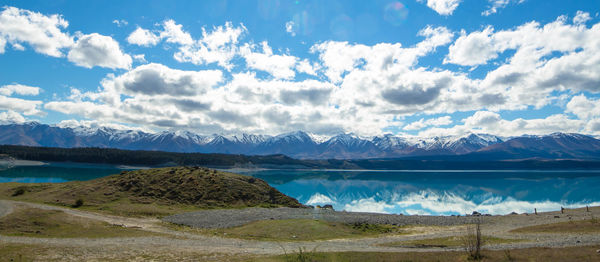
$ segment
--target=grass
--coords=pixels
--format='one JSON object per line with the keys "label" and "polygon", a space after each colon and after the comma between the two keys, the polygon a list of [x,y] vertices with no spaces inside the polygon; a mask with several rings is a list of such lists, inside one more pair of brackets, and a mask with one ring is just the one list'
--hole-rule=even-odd
{"label": "grass", "polygon": [[88,238],[119,237],[155,236],[159,234],[131,228],[125,228],[100,221],[83,218],[67,214],[61,211],[19,207],[14,210],[14,212],[0,219],[0,234],[11,236],[44,237],[61,238],[83,237]]}
{"label": "grass", "polygon": [[600,233],[600,220],[595,218],[583,220],[563,222],[548,224],[532,226],[515,229],[509,232],[520,233],[591,233]]}
{"label": "grass", "polygon": [[174,250],[150,248],[146,249],[134,248],[125,248],[117,246],[90,247],[80,246],[76,248],[66,246],[62,246],[35,244],[9,244],[0,242],[0,262],[53,261],[61,262],[66,261],[138,261],[226,261],[236,262],[248,261],[256,257],[255,255],[237,255],[217,253],[205,253],[192,250]]}
{"label": "grass", "polygon": [[[395,247],[415,247],[419,248],[440,247],[464,247],[464,236],[454,236],[452,237],[446,237],[414,240],[393,242],[389,243],[382,244],[382,246]],[[488,236],[483,236],[482,238],[485,245],[489,245],[511,243],[525,241],[520,239],[510,239],[500,238]]]}
{"label": "grass", "polygon": [[142,217],[159,217],[201,209],[214,208],[240,208],[257,206],[266,207],[277,207],[282,206],[299,207],[300,203],[296,200],[285,195],[268,185],[265,181],[251,177],[197,167],[174,167],[123,172],[120,174],[87,181],[77,181],[62,183],[0,183],[0,198],[49,204],[67,207],[76,207],[87,210],[123,216]]}
{"label": "grass", "polygon": [[[305,261],[318,262],[323,261],[340,262],[363,261],[380,261],[384,262],[389,261],[400,261],[409,262],[432,261],[455,262],[471,261],[465,252],[404,252],[400,253],[386,252],[334,252],[330,253],[303,251],[284,255],[256,258],[250,261],[273,262],[284,262]],[[596,261],[600,260],[600,256],[595,252],[600,246],[595,246],[560,248],[536,248],[505,250],[483,250],[483,258],[479,261],[527,261],[531,262],[560,261],[566,262],[575,261]]]}
{"label": "grass", "polygon": [[274,241],[307,241],[362,237],[375,236],[383,234],[401,234],[406,233],[406,227],[387,225],[365,224],[367,223],[348,224],[308,219],[290,219],[286,220],[265,220],[253,222],[242,226],[222,229],[196,229],[184,226],[173,226],[177,229],[192,232],[222,236],[234,238],[259,240]]}

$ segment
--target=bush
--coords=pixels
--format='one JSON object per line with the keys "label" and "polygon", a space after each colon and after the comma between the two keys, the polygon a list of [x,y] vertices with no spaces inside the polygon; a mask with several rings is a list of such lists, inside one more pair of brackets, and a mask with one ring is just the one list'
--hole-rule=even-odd
{"label": "bush", "polygon": [[16,189],[14,193],[12,194],[13,198],[15,196],[23,195],[25,193],[25,189],[21,187],[17,189]]}
{"label": "bush", "polygon": [[75,208],[77,208],[83,206],[84,202],[81,198],[79,200],[78,198],[73,206]]}
{"label": "bush", "polygon": [[479,260],[483,258],[481,252],[481,248],[484,244],[482,238],[480,226],[479,220],[474,227],[467,227],[467,235],[464,237],[463,242],[465,250],[468,254],[470,259],[475,260]]}

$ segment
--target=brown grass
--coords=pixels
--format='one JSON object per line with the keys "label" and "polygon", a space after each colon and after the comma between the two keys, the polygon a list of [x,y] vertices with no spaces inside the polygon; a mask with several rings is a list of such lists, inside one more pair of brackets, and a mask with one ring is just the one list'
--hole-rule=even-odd
{"label": "brown grass", "polygon": [[[312,261],[316,262],[325,261],[339,262],[362,261],[402,261],[409,262],[432,261],[455,262],[472,261],[465,252],[405,252],[401,253],[383,252],[340,252],[328,253],[304,251],[302,254],[296,252],[286,255],[256,258],[251,261],[279,262],[280,261]],[[540,262],[554,261],[569,262],[594,261],[600,261],[600,254],[595,253],[600,246],[595,246],[560,248],[533,248],[495,251],[487,250],[482,250],[483,258],[479,261],[517,261]]]}
{"label": "brown grass", "polygon": [[68,238],[79,237],[91,238],[114,237],[158,236],[158,234],[131,228],[124,228],[120,226],[112,225],[105,222],[83,218],[67,214],[61,211],[51,210],[45,210],[34,208],[18,207],[10,214],[0,219],[0,235],[38,237]]}
{"label": "brown grass", "polygon": [[556,223],[524,227],[512,230],[509,232],[520,233],[591,233],[600,233],[600,220],[596,219],[585,219],[587,220],[572,221]]}
{"label": "brown grass", "polygon": [[405,234],[409,232],[406,227],[387,225],[365,224],[366,223],[354,224],[349,224],[308,219],[289,219],[287,220],[265,220],[253,222],[245,225],[231,228],[219,229],[197,229],[185,226],[169,224],[171,228],[182,231],[203,234],[234,238],[270,241],[307,241],[324,240],[346,238],[355,238],[382,235],[385,234]]}
{"label": "brown grass", "polygon": [[159,217],[193,210],[211,208],[239,208],[255,206],[270,207],[288,206],[293,207],[301,206],[298,201],[285,195],[268,185],[265,181],[251,177],[196,167],[174,167],[124,172],[120,174],[87,181],[76,181],[64,183],[40,183],[34,184],[12,183],[0,183],[0,198],[49,204],[70,207],[74,206],[79,199],[83,200],[83,205],[79,208],[124,216],[146,216]]}

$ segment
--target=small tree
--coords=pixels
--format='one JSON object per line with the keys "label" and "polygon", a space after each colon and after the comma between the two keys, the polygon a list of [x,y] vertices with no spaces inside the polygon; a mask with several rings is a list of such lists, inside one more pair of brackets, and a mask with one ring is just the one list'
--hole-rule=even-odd
{"label": "small tree", "polygon": [[469,258],[475,260],[479,260],[483,257],[481,254],[481,247],[484,245],[481,233],[480,221],[478,220],[474,226],[467,227],[467,234],[463,240],[465,250],[469,256]]}

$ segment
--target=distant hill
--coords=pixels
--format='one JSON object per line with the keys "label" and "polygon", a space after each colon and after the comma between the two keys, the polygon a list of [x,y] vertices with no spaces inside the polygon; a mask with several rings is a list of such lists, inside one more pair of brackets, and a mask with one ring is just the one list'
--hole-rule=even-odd
{"label": "distant hill", "polygon": [[0,125],[0,144],[68,148],[89,147],[186,153],[208,153],[258,155],[269,155],[280,154],[299,159],[367,159],[460,156],[464,158],[486,159],[490,160],[539,158],[548,159],[600,159],[600,140],[586,135],[557,133],[543,136],[526,136],[507,138],[486,134],[468,134],[463,136],[417,137],[403,137],[389,134],[370,138],[359,137],[353,134],[341,134],[330,137],[318,136],[300,131],[273,136],[248,134],[234,136],[212,135],[207,136],[186,132],[173,132],[147,133],[135,130],[118,130],[109,128],[63,127],[41,124],[33,122],[22,124]]}
{"label": "distant hill", "polygon": [[536,158],[522,159],[508,158],[514,156],[509,154],[501,154],[492,155],[488,152],[479,152],[463,155],[435,155],[410,157],[391,159],[387,158],[377,159],[347,160],[331,159],[303,160],[293,159],[284,155],[252,156],[223,154],[179,153],[156,151],[137,151],[101,148],[58,148],[3,145],[0,149],[0,155],[5,155],[11,158],[30,160],[56,162],[75,162],[158,167],[179,165],[194,166],[203,166],[221,168],[238,168],[251,170],[255,168],[290,169],[355,169],[406,170],[479,170],[502,169],[600,169],[600,160],[594,159],[546,159]]}

